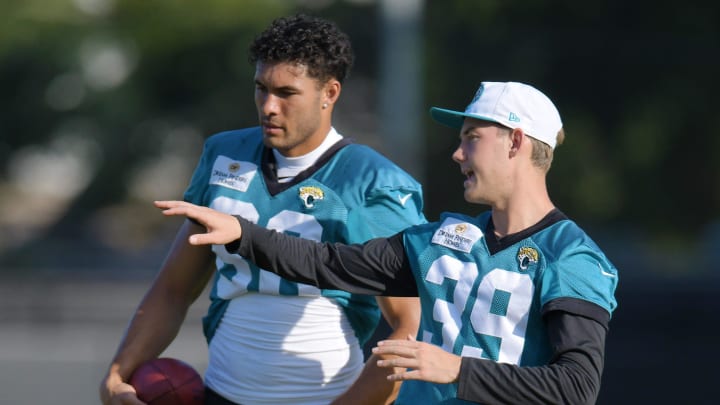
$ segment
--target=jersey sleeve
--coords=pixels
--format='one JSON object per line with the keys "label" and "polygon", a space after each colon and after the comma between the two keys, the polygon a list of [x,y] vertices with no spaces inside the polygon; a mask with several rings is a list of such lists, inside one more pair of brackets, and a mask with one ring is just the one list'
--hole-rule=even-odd
{"label": "jersey sleeve", "polygon": [[366,196],[365,205],[360,212],[351,212],[348,218],[348,227],[354,230],[352,237],[354,241],[361,241],[380,236],[388,236],[402,231],[408,227],[426,222],[422,212],[422,193],[420,187],[404,186],[387,187],[370,190]]}
{"label": "jersey sleeve", "polygon": [[375,237],[386,237],[402,231],[411,226],[427,222],[423,214],[423,197],[421,185],[411,176],[389,160],[365,146],[353,145],[352,149],[346,148],[343,164],[342,172],[353,177],[351,184],[355,185],[348,192],[352,194],[360,193],[356,200],[357,204],[348,212],[347,227],[349,235],[349,243],[360,243]]}
{"label": "jersey sleeve", "polygon": [[[617,305],[614,294],[618,281],[618,272],[600,250],[591,244],[579,243],[564,250],[559,258],[550,261],[542,276],[541,293],[541,304],[544,308],[544,312],[551,310],[562,310],[591,318],[606,324]],[[596,306],[602,308],[607,313],[601,314],[596,311],[589,311],[585,310]],[[587,306],[577,305],[577,300],[589,302],[595,306]]]}
{"label": "jersey sleeve", "polygon": [[185,191],[183,198],[186,201],[198,205],[206,206],[208,202],[204,201],[205,192],[208,186],[212,163],[209,151],[209,144],[210,140],[206,140],[203,148],[203,152],[197,164],[192,176],[189,184]]}

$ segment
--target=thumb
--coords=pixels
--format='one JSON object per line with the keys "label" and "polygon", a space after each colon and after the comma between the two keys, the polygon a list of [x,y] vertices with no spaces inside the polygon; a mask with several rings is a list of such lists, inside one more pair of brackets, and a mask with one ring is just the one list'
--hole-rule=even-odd
{"label": "thumb", "polygon": [[214,243],[211,239],[210,235],[206,233],[202,234],[194,234],[190,236],[188,240],[191,245],[203,245],[212,244]]}

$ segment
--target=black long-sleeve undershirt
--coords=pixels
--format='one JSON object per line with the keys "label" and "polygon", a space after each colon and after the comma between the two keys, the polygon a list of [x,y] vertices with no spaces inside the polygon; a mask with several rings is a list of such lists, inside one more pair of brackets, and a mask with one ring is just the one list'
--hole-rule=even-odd
{"label": "black long-sleeve undershirt", "polygon": [[[489,404],[545,403],[550,404],[591,404],[595,402],[599,391],[604,359],[604,352],[609,316],[603,309],[587,301],[565,298],[550,302],[542,309],[554,355],[547,366],[523,367],[463,356],[458,382],[458,399]],[[360,294],[394,296],[417,296],[418,291],[403,245],[402,233],[386,238],[373,239],[363,244],[348,245],[316,242],[271,231],[238,217],[243,230],[241,241],[226,245],[229,252],[239,254],[263,268],[277,273],[287,279],[313,285],[325,289],[337,289]]]}

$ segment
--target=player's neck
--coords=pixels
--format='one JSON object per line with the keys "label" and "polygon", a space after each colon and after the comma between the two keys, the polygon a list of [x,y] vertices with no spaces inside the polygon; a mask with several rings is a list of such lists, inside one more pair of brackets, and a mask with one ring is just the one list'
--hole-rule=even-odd
{"label": "player's neck", "polygon": [[298,174],[311,166],[329,149],[337,142],[344,138],[331,127],[322,143],[311,151],[301,156],[287,157],[281,154],[277,149],[273,149],[274,156],[277,163],[276,174],[280,182],[289,182]]}
{"label": "player's neck", "polygon": [[522,195],[509,199],[501,204],[495,204],[492,208],[492,216],[495,227],[495,234],[499,238],[522,231],[536,224],[555,208],[546,191],[544,188],[533,193],[522,193]]}

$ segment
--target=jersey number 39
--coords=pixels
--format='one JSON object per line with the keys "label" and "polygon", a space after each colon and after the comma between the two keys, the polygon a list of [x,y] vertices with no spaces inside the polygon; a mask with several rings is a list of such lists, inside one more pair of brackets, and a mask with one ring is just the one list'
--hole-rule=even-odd
{"label": "jersey number 39", "polygon": [[[534,288],[531,278],[526,274],[495,268],[484,274],[478,284],[479,271],[475,262],[464,262],[449,256],[442,256],[433,263],[427,272],[426,281],[441,286],[445,279],[455,280],[452,293],[453,303],[436,297],[433,307],[433,319],[442,325],[442,348],[453,353],[456,344],[461,345],[460,354],[468,357],[486,358],[505,363],[518,364],[522,353]],[[468,319],[474,332],[473,336],[461,333]],[[453,282],[445,285],[452,286]]]}

